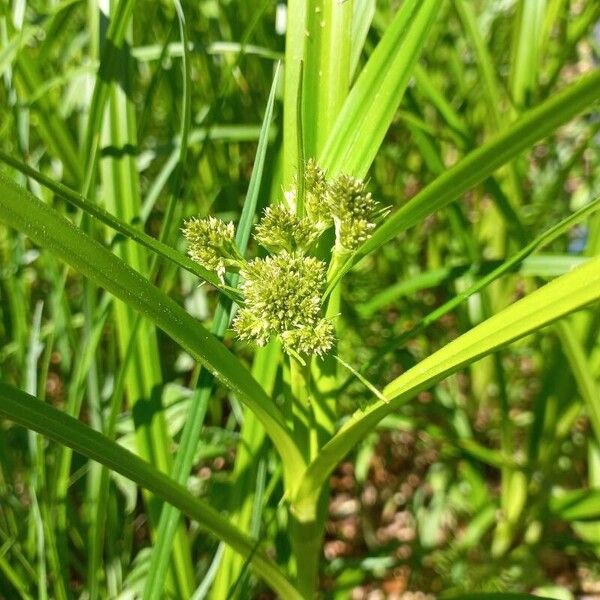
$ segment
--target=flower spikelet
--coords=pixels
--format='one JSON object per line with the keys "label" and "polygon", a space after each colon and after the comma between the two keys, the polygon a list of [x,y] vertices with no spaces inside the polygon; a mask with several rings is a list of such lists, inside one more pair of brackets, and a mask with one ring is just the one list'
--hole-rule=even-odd
{"label": "flower spikelet", "polygon": [[326,179],[326,172],[320,167],[319,167],[314,159],[309,159],[304,166],[305,194],[305,204],[307,212],[314,221],[327,225],[331,223],[331,217],[326,202],[329,189],[329,185]]}
{"label": "flower spikelet", "polygon": [[327,196],[327,204],[334,219],[337,243],[346,250],[354,250],[369,237],[375,226],[375,220],[378,210],[377,203],[373,198],[371,193],[366,191],[365,181],[346,175],[339,175],[330,185]]}
{"label": "flower spikelet", "polygon": [[326,269],[325,263],[315,258],[286,252],[277,255],[252,260],[242,269],[241,274],[244,279],[241,287],[245,297],[246,307],[239,311],[233,323],[233,328],[241,339],[254,341],[258,345],[264,345],[272,335],[280,335],[285,349],[308,355],[325,353],[333,345],[333,329],[328,325],[329,321],[320,318],[321,299],[325,283]]}
{"label": "flower spikelet", "polygon": [[315,354],[321,357],[332,348],[334,341],[334,330],[333,323],[328,319],[320,318],[314,326],[306,326],[291,330],[286,331],[281,334],[281,338],[283,347],[286,352],[294,351],[303,354]]}
{"label": "flower spikelet", "polygon": [[305,251],[315,242],[320,232],[315,223],[311,219],[298,217],[285,204],[278,204],[266,208],[263,217],[256,227],[254,234],[256,241],[271,252],[275,253],[285,251],[289,253],[296,251]]}
{"label": "flower spikelet", "polygon": [[239,338],[243,340],[255,342],[259,346],[265,346],[273,333],[269,323],[254,312],[248,308],[244,307],[237,312],[233,323],[233,327],[237,333]]}
{"label": "flower spikelet", "polygon": [[184,224],[183,232],[189,246],[188,253],[191,258],[206,268],[216,272],[222,282],[227,268],[238,268],[242,259],[240,255],[234,240],[234,226],[232,222],[227,223],[214,217],[210,216],[204,219],[191,218]]}

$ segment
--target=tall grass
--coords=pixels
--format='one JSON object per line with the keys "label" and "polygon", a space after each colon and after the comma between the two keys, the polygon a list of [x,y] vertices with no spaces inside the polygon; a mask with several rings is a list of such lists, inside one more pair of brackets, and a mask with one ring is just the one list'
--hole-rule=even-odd
{"label": "tall grass", "polygon": [[[599,367],[600,239],[598,133],[598,3],[566,0],[496,2],[290,0],[286,6],[263,2],[13,1],[0,11],[1,139],[0,204],[0,412],[0,597],[13,598],[257,598],[268,589],[280,598],[367,597],[370,590],[419,591],[442,597],[573,597],[597,583],[600,536]],[[225,273],[189,259],[180,229],[188,218],[215,217],[234,224],[236,257],[266,257],[253,235],[266,207],[285,206],[294,191],[298,218],[311,218],[309,172],[315,160],[331,182],[342,173],[364,181],[381,207],[376,228],[349,252],[331,227],[308,250],[327,272],[320,313],[336,334],[322,357],[290,346],[284,334],[260,348],[233,335],[250,271]]]}

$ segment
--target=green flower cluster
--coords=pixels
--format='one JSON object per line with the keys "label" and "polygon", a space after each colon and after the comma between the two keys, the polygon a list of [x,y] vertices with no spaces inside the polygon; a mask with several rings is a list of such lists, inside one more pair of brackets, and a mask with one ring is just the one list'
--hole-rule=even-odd
{"label": "green flower cluster", "polygon": [[315,222],[308,218],[299,217],[282,203],[266,208],[263,217],[256,227],[254,233],[254,237],[258,243],[272,253],[285,252],[298,252],[303,253],[308,251],[318,238],[321,232]]}
{"label": "green flower cluster", "polygon": [[334,221],[336,232],[336,243],[343,248],[350,250],[354,250],[370,236],[372,231],[375,227],[375,221],[378,211],[377,203],[370,192],[366,192],[364,181],[342,174],[331,183],[327,195],[327,205]]}
{"label": "green flower cluster", "polygon": [[257,258],[248,262],[241,255],[235,244],[233,224],[211,217],[204,219],[190,219],[184,224],[183,232],[188,242],[190,258],[217,273],[222,282],[228,270],[239,272],[242,278],[241,289],[245,302],[235,316],[232,326],[239,338],[263,346],[274,336],[278,336],[287,354],[306,356],[325,354],[334,345],[334,328],[332,322],[321,315],[326,279],[326,263],[312,256],[311,252],[323,231],[334,225],[336,234],[336,252],[352,251],[371,234],[377,212],[377,206],[370,193],[366,192],[364,181],[343,174],[329,182],[325,173],[313,160],[309,160],[304,168],[305,216],[296,215],[296,190],[285,191],[286,202],[268,207],[254,231],[254,239],[271,254],[263,258]]}
{"label": "green flower cluster", "polygon": [[184,225],[183,232],[189,247],[188,253],[192,259],[208,269],[216,272],[223,284],[225,274],[228,269],[237,271],[244,260],[237,248],[234,238],[235,232],[233,223],[227,223],[210,215],[207,219],[190,218]]}
{"label": "green flower cluster", "polygon": [[[305,203],[308,220],[319,233],[334,225],[336,233],[336,249],[341,252],[354,250],[370,236],[380,211],[377,203],[373,198],[371,193],[366,191],[366,183],[362,180],[343,174],[332,180],[327,180],[325,172],[311,158],[306,164],[304,173],[305,185]],[[296,202],[296,191],[286,192],[286,197],[293,207]]]}
{"label": "green flower cluster", "polygon": [[233,322],[233,328],[241,339],[253,341],[259,345],[264,345],[274,335],[279,335],[284,349],[289,353],[312,354],[322,355],[332,347],[334,341],[333,326],[329,320],[320,317],[321,304],[326,278],[326,267],[324,262],[313,257],[284,251],[277,255],[252,260],[241,271],[243,282],[241,288],[247,305],[239,310]]}

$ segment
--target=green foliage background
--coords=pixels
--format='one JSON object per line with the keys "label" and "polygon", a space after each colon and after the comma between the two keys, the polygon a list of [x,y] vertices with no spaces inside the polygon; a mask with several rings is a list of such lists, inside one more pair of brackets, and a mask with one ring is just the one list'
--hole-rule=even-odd
{"label": "green foliage background", "polygon": [[[289,0],[287,6],[267,1],[7,0],[0,13],[0,385],[0,598],[43,598],[323,598],[444,597],[520,598],[529,593],[568,599],[600,587],[600,351],[599,72],[600,5],[592,0],[380,0]],[[390,210],[372,237],[353,256],[335,257],[326,311],[336,318],[338,348],[324,361],[313,361],[307,393],[275,341],[259,351],[235,339],[228,327],[237,292],[188,259],[180,230],[184,217],[213,215],[236,222],[238,247],[250,257],[260,252],[249,233],[263,207],[282,200],[304,159],[314,157],[332,175],[343,172],[368,179],[373,196]],[[291,405],[307,399],[314,421],[303,434]]]}

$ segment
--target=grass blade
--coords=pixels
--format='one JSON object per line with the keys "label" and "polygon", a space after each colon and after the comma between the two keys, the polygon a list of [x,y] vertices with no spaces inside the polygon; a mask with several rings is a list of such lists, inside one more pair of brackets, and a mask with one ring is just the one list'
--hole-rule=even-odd
{"label": "grass blade", "polygon": [[422,221],[425,217],[455,201],[460,195],[489,177],[496,169],[512,159],[520,152],[541,139],[549,135],[557,128],[587,108],[600,97],[600,69],[597,69],[522,116],[518,121],[468,155],[453,167],[445,172],[422,190],[406,204],[390,216],[356,252],[354,256],[343,266],[329,286],[329,290],[335,286],[343,274],[362,258],[380,247],[404,231]]}
{"label": "grass blade", "polygon": [[356,443],[375,427],[380,420],[421,391],[426,389],[465,366],[534,331],[600,298],[600,256],[571,272],[556,279],[495,315],[448,344],[394,380],[383,390],[383,394],[390,402],[377,401],[366,410],[355,412],[328,444],[323,447],[319,455],[309,466],[300,485],[294,505],[296,512],[311,519],[315,500],[314,495],[338,463]]}
{"label": "grass blade", "polygon": [[[55,441],[66,445],[87,457],[98,462],[129,479],[177,507],[183,512],[198,521],[205,529],[224,541],[244,556],[249,556],[253,551],[254,542],[236,529],[211,506],[193,496],[185,488],[151,465],[101,434],[34,397],[0,382],[0,414],[20,425],[37,432]],[[272,561],[260,553],[254,552],[252,562],[257,574],[285,598],[295,599],[301,597]]]}
{"label": "grass blade", "polygon": [[198,322],[167,296],[97,242],[64,219],[55,211],[0,173],[0,219],[23,233],[64,260],[79,272],[127,303],[131,308],[140,312],[154,322],[208,369],[254,411],[265,427],[281,455],[286,457],[286,466],[289,474],[301,472],[303,461],[278,409],[240,362]]}
{"label": "grass blade", "polygon": [[439,9],[438,0],[405,0],[359,76],[347,99],[328,139],[319,162],[334,175],[343,171],[358,177],[364,177],[380,146],[397,109],[407,85],[414,65],[420,54],[427,36]]}
{"label": "grass blade", "polygon": [[373,251],[435,211],[447,205],[463,193],[489,176],[500,166],[537,141],[549,135],[558,127],[584,110],[600,97],[600,69],[597,69],[527,113],[514,124],[468,155],[456,165],[437,178],[405,205],[391,216],[357,252],[357,256],[363,256]]}
{"label": "grass blade", "polygon": [[[488,274],[476,281],[466,289],[421,319],[418,324],[393,342],[393,346],[398,346],[407,340],[413,338],[416,334],[463,302],[472,295],[480,291],[505,274],[512,271],[530,255],[537,250],[551,243],[590,213],[600,208],[600,198],[598,198],[547,230]],[[390,294],[390,291],[405,293],[414,289],[411,285],[413,281],[406,281],[380,293],[367,303],[358,309],[365,316],[369,316],[378,309],[387,304],[395,297]],[[424,284],[415,289],[437,285],[452,273],[452,268],[443,268],[423,275]],[[569,261],[578,264],[581,257],[574,257],[568,256]]]}
{"label": "grass blade", "polygon": [[71,204],[76,206],[117,232],[138,243],[165,259],[169,260],[186,270],[217,287],[225,294],[235,296],[232,292],[222,285],[215,275],[168,245],[146,234],[140,229],[131,225],[116,217],[101,207],[65,185],[54,181],[40,172],[0,150],[0,160],[27,176],[37,181]]}

